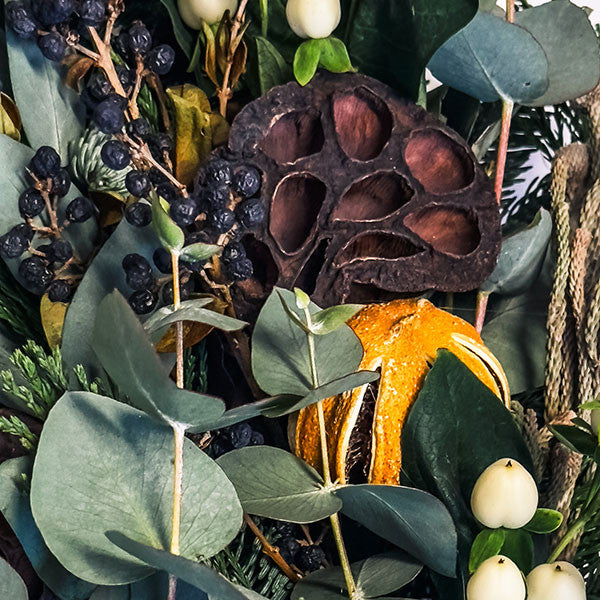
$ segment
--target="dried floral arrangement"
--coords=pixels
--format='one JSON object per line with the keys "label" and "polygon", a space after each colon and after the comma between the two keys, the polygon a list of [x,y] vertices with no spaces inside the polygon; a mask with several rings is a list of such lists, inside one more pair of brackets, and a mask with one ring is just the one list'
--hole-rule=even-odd
{"label": "dried floral arrangement", "polygon": [[[587,12],[568,0],[531,4],[521,0],[5,0],[0,26],[0,598],[15,600],[350,600],[408,598],[431,600],[592,600],[600,595],[600,375],[598,358],[600,338],[600,44]],[[535,152],[550,163],[542,177],[527,172]]]}

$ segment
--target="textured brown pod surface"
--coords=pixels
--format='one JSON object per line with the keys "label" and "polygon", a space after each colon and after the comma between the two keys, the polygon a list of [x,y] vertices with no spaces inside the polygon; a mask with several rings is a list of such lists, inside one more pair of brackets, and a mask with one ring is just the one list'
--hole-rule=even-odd
{"label": "textured brown pod surface", "polygon": [[501,236],[499,212],[490,182],[463,139],[418,106],[395,95],[389,87],[363,75],[321,73],[305,88],[293,83],[276,88],[245,107],[235,119],[230,134],[228,159],[256,165],[263,173],[262,199],[269,215],[263,227],[245,236],[244,242],[255,265],[255,278],[237,286],[238,301],[253,303],[262,300],[274,284],[290,288],[298,285],[322,305],[349,301],[368,302],[388,299],[399,293],[419,293],[427,290],[462,291],[474,289],[492,273],[500,248]]}

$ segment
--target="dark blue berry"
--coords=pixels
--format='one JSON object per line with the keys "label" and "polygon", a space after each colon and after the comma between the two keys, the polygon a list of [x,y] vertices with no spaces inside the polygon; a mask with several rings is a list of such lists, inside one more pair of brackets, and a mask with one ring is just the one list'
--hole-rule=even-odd
{"label": "dark blue berry", "polygon": [[73,250],[71,244],[65,240],[58,239],[50,243],[46,251],[46,255],[49,261],[52,262],[64,263],[71,259],[73,255]]}
{"label": "dark blue berry", "polygon": [[93,216],[94,208],[92,201],[84,197],[78,197],[71,201],[67,207],[65,215],[67,220],[72,223],[80,223],[84,222]]}
{"label": "dark blue berry", "polygon": [[139,291],[135,291],[128,299],[129,304],[136,314],[141,314],[139,315],[147,314],[153,311],[156,306],[158,298],[151,290],[141,290]]}
{"label": "dark blue berry", "polygon": [[103,71],[95,70],[89,78],[86,88],[94,99],[98,101],[101,101],[105,99],[114,92],[114,88],[107,78]]}
{"label": "dark blue berry", "polygon": [[45,202],[41,192],[34,188],[29,188],[22,193],[19,198],[19,213],[25,218],[32,218],[41,214],[45,207]]}
{"label": "dark blue berry", "polygon": [[61,198],[67,195],[71,185],[71,181],[70,176],[67,170],[62,167],[57,174],[52,177],[52,188],[51,186],[52,193]]}
{"label": "dark blue berry", "polygon": [[50,283],[46,291],[51,302],[67,302],[70,300],[73,290],[72,285],[68,281],[61,279],[56,279]]}
{"label": "dark blue berry", "polygon": [[304,572],[312,572],[317,570],[326,563],[326,558],[325,554],[321,547],[316,545],[311,545],[307,546],[302,546],[298,551],[293,562],[298,568]]}
{"label": "dark blue berry", "polygon": [[41,289],[45,289],[50,283],[54,276],[47,263],[44,259],[38,256],[33,256],[23,260],[20,264],[18,271],[21,278],[35,287]]}
{"label": "dark blue berry", "polygon": [[131,269],[126,271],[126,284],[132,289],[138,291],[146,290],[152,287],[156,281],[151,271],[148,271],[144,269]]}
{"label": "dark blue berry", "polygon": [[181,227],[190,226],[195,220],[199,213],[198,206],[195,200],[190,197],[179,197],[172,201],[170,205],[170,217]]}
{"label": "dark blue berry", "polygon": [[55,62],[60,62],[64,57],[67,48],[67,44],[63,36],[56,32],[52,32],[42,35],[38,38],[38,45],[44,57]]}
{"label": "dark blue berry", "polygon": [[92,27],[97,26],[104,21],[106,14],[106,6],[104,0],[83,0],[79,13],[81,19],[86,26],[90,26]]}
{"label": "dark blue berry", "polygon": [[127,173],[125,181],[125,185],[129,193],[134,196],[140,198],[145,198],[150,192],[152,188],[152,185],[148,175],[142,171],[132,170]]}
{"label": "dark blue berry", "polygon": [[159,196],[165,200],[170,204],[179,197],[179,193],[177,189],[173,185],[169,183],[163,183],[157,186],[156,191]]}
{"label": "dark blue berry", "polygon": [[128,67],[124,65],[117,65],[115,68],[118,78],[121,84],[125,91],[129,90],[133,84],[133,77],[132,73]]}
{"label": "dark blue berry", "polygon": [[29,164],[29,169],[39,178],[50,178],[59,173],[61,167],[60,158],[56,151],[52,148],[48,146],[41,146],[36,152]]}
{"label": "dark blue berry", "polygon": [[140,22],[134,22],[128,31],[129,37],[129,45],[132,52],[144,54],[152,48],[152,37],[146,26]]}
{"label": "dark blue berry", "polygon": [[174,146],[172,138],[166,133],[158,132],[160,133],[154,133],[148,136],[147,141],[151,151],[155,154],[157,158],[161,159],[164,153],[168,153],[172,151]]}
{"label": "dark blue berry", "polygon": [[129,34],[125,31],[121,31],[117,37],[113,41],[113,47],[116,51],[124,60],[128,60],[130,57]]}
{"label": "dark blue berry", "polygon": [[147,54],[145,63],[148,69],[159,75],[166,75],[172,68],[175,58],[175,52],[172,47],[166,44],[163,44],[156,47]]}
{"label": "dark blue berry", "polygon": [[253,431],[249,445],[251,446],[255,446],[264,445],[265,442],[264,437],[261,433],[257,431]]}
{"label": "dark blue berry", "polygon": [[209,211],[207,222],[210,228],[219,233],[226,233],[232,228],[235,223],[235,216],[232,210],[219,208]]}
{"label": "dark blue berry", "polygon": [[264,222],[266,214],[265,213],[265,209],[260,199],[256,198],[251,198],[240,203],[236,208],[235,213],[238,220],[245,228],[252,228],[256,227]]}
{"label": "dark blue berry", "polygon": [[5,234],[0,237],[0,255],[6,259],[16,258],[22,255],[29,247],[29,240],[17,226]]}
{"label": "dark blue berry", "polygon": [[152,210],[150,205],[144,202],[134,202],[125,209],[125,217],[128,223],[136,227],[144,227],[148,225],[152,222]]}
{"label": "dark blue berry", "polygon": [[130,253],[123,258],[122,263],[122,267],[126,272],[132,270],[138,269],[148,271],[146,272],[151,272],[151,266],[147,259],[141,255],[137,253]]}
{"label": "dark blue berry", "polygon": [[21,223],[14,227],[12,231],[16,232],[23,236],[26,240],[30,242],[34,236],[34,232],[32,228],[29,224],[25,223]]}
{"label": "dark blue berry", "polygon": [[161,247],[159,247],[154,251],[153,256],[153,261],[155,265],[161,273],[168,274],[172,274],[172,264],[171,257],[168,251]]}
{"label": "dark blue berry", "polygon": [[248,446],[252,437],[252,427],[247,423],[240,423],[230,427],[223,432],[223,435],[231,445],[232,449],[239,449]]}
{"label": "dark blue berry", "polygon": [[231,184],[232,180],[232,173],[230,164],[224,160],[214,160],[207,165],[205,178],[208,184],[227,185]]}
{"label": "dark blue berry", "polygon": [[147,120],[143,118],[138,118],[133,120],[127,124],[126,129],[127,133],[130,135],[140,139],[140,140],[146,138],[151,132],[151,128]]}
{"label": "dark blue berry", "polygon": [[227,264],[233,262],[239,261],[243,258],[246,258],[246,251],[242,243],[234,241],[230,242],[224,246],[221,256],[222,261]]}
{"label": "dark blue berry", "polygon": [[251,278],[254,271],[252,262],[247,258],[242,258],[236,261],[226,264],[226,274],[234,281],[242,281]]}
{"label": "dark blue berry", "polygon": [[94,122],[100,131],[107,134],[113,134],[121,131],[125,123],[124,108],[123,104],[117,100],[111,95],[99,103],[94,109],[93,118]]}
{"label": "dark blue berry", "polygon": [[294,562],[294,559],[300,549],[300,544],[294,537],[290,535],[283,538],[277,542],[277,546],[283,559],[289,564]]}
{"label": "dark blue berry", "polygon": [[103,146],[101,150],[101,157],[105,165],[114,170],[121,170],[125,168],[129,165],[131,159],[127,145],[123,142],[119,140],[108,140]]}
{"label": "dark blue berry", "polygon": [[35,15],[44,25],[49,26],[55,25],[67,21],[71,16],[75,9],[75,0],[38,0],[34,3],[33,7]]}
{"label": "dark blue berry", "polygon": [[9,26],[19,37],[26,38],[33,37],[37,32],[37,26],[28,8],[21,2],[11,1],[6,4],[5,9],[6,22]]}
{"label": "dark blue berry", "polygon": [[243,198],[249,198],[255,195],[260,190],[261,184],[261,177],[259,172],[256,168],[249,166],[242,166],[234,173],[233,180],[233,187],[235,192]]}
{"label": "dark blue berry", "polygon": [[[172,281],[165,284],[162,289],[162,299],[164,304],[169,305],[173,304],[174,300],[173,287]],[[180,297],[181,301],[189,299],[192,289],[193,285],[190,279],[185,283],[180,283]]]}
{"label": "dark blue berry", "polygon": [[231,197],[230,188],[226,185],[212,185],[202,191],[201,196],[202,199],[208,207],[219,208],[225,208]]}

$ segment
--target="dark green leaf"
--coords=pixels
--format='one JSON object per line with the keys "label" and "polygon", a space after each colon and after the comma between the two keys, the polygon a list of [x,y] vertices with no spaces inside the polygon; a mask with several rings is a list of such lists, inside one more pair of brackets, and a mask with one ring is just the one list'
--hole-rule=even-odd
{"label": "dark green leaf", "polygon": [[347,43],[352,61],[364,73],[381,80],[416,100],[422,74],[432,55],[447,39],[467,25],[477,12],[478,0],[369,0],[358,3],[356,14],[351,24]]}
{"label": "dark green leaf", "polygon": [[114,544],[136,558],[155,569],[163,570],[209,594],[217,599],[238,600],[267,600],[258,594],[233,585],[225,578],[206,566],[183,557],[174,555],[166,551],[140,543],[117,531],[108,531],[106,535]]}
{"label": "dark green leaf", "polygon": [[0,597],[12,600],[28,600],[28,596],[27,589],[23,581],[19,575],[4,559],[0,558]]}
{"label": "dark green leaf", "polygon": [[480,530],[471,512],[469,500],[474,485],[478,477],[490,464],[503,457],[510,456],[522,464],[528,471],[533,472],[533,465],[529,452],[511,415],[497,397],[457,358],[447,350],[441,350],[410,413],[402,433],[402,448],[403,470],[411,483],[439,497],[451,513],[459,535],[459,553],[466,564],[473,539]]}
{"label": "dark green leaf", "polygon": [[346,46],[342,41],[334,37],[331,37],[320,40],[321,49],[320,56],[320,66],[333,73],[344,73],[354,71]]}
{"label": "dark green leaf", "polygon": [[475,539],[471,548],[469,560],[469,574],[474,573],[485,560],[500,553],[505,540],[506,535],[505,530],[501,529],[486,529],[480,532]]}
{"label": "dark green leaf", "polygon": [[85,107],[76,92],[64,84],[60,65],[44,58],[35,40],[25,40],[17,37],[8,27],[6,34],[12,87],[15,101],[18,106],[26,135],[30,145],[35,149],[43,145],[52,146],[64,159],[68,154],[68,143],[79,138],[83,132],[85,120]]}
{"label": "dark green leaf", "polygon": [[517,12],[515,16],[515,23],[530,32],[543,48],[549,64],[548,78],[549,84],[547,91],[530,104],[534,106],[556,105],[580,97],[595,87],[600,79],[600,54],[597,35],[585,11],[566,0],[555,0],[540,6]]}
{"label": "dark green leaf", "polygon": [[[298,36],[292,31],[287,21],[286,14],[286,0],[268,0],[268,18],[269,24],[268,39],[277,49],[288,63],[292,62],[299,40]],[[264,37],[262,30],[261,8],[259,2],[249,2],[247,9],[250,23],[248,33],[255,38],[260,37]]]}
{"label": "dark green leaf", "polygon": [[538,534],[547,534],[556,531],[561,525],[563,521],[563,515],[558,511],[552,509],[542,508],[538,508],[531,521],[524,527],[527,531]]}
{"label": "dark green leaf", "polygon": [[[367,599],[373,598],[396,591],[412,581],[421,571],[422,566],[401,553],[395,552],[380,554],[352,564],[351,568],[354,580],[358,587]],[[295,587],[292,593],[291,600],[313,599],[324,600],[339,600],[348,598],[344,576],[341,567],[333,567],[314,572],[303,578]]]}
{"label": "dark green leaf", "polygon": [[[71,392],[64,395],[50,413],[41,435],[32,477],[31,502],[34,517],[50,550],[69,571],[93,583],[109,585],[125,584],[152,574],[153,569],[116,548],[104,535],[106,529],[115,529],[149,544],[170,547],[173,477],[173,434],[168,428],[157,425],[140,411],[108,398],[85,392]],[[181,555],[192,558],[199,556],[210,557],[225,547],[238,532],[242,521],[242,512],[233,487],[218,466],[186,438],[184,448],[184,466]]]}
{"label": "dark green leaf", "polygon": [[525,573],[529,573],[533,566],[533,553],[534,551],[533,540],[530,534],[522,529],[507,529],[505,532],[505,541],[502,547],[501,554],[508,557]]}
{"label": "dark green leaf", "polygon": [[565,425],[552,425],[548,428],[560,442],[575,452],[589,456],[593,456],[598,446],[598,438],[591,433],[583,430],[578,427]]}
{"label": "dark green leaf", "polygon": [[297,523],[312,523],[323,519],[341,510],[342,503],[334,494],[323,487],[323,480],[317,472],[301,459],[286,451],[268,446],[255,446],[232,451],[227,453],[218,459],[218,463],[235,487],[245,512],[259,516]]}
{"label": "dark green leaf", "polygon": [[152,200],[152,223],[159,240],[165,249],[170,252],[180,252],[184,246],[185,240],[184,232],[173,220],[169,215],[168,210],[168,204],[161,198],[155,195]]}
{"label": "dark green leaf", "polygon": [[442,574],[452,577],[456,571],[456,532],[452,518],[442,502],[426,492],[408,487],[364,484],[340,487],[335,493],[343,502],[342,512],[380,536],[406,551],[432,569]]}
{"label": "dark green leaf", "polygon": [[319,63],[321,55],[321,40],[311,39],[302,43],[299,47],[294,58],[293,69],[296,80],[303,86],[309,83],[316,73]]}
{"label": "dark green leaf", "polygon": [[526,228],[506,238],[502,244],[502,249],[495,270],[481,288],[483,291],[508,295],[516,295],[525,292],[538,277],[545,257],[552,230],[552,218],[547,210],[541,208],[532,223]]}
{"label": "dark green leaf", "polygon": [[170,425],[177,423],[189,428],[201,429],[208,426],[223,415],[225,408],[223,402],[215,397],[198,394],[178,388],[165,371],[142,325],[123,297],[116,291],[104,298],[98,308],[93,338],[93,347],[104,368],[123,393],[127,395],[132,405],[150,415],[159,421]]}
{"label": "dark green leaf", "polygon": [[501,18],[485,12],[479,12],[468,25],[444,44],[435,54],[429,63],[429,67],[435,77],[447,85],[466,93],[484,102],[492,102],[503,98],[510,99],[517,103],[528,104],[545,93],[548,88],[548,63],[544,50],[529,32]]}
{"label": "dark green leaf", "polygon": [[95,321],[97,308],[104,297],[116,288],[126,295],[132,292],[125,283],[125,274],[121,264],[124,257],[131,252],[139,253],[150,261],[158,242],[151,227],[135,228],[123,219],[119,225],[90,264],[76,292],[67,312],[65,323],[63,329],[62,356],[68,368],[81,363],[91,375],[98,375],[101,371],[99,362],[92,348],[92,340],[90,334],[90,324]]}
{"label": "dark green leaf", "polygon": [[179,309],[175,311],[173,305],[159,309],[144,323],[144,327],[149,333],[160,332],[164,333],[164,329],[173,323],[180,321],[191,321],[206,324],[225,331],[236,331],[241,329],[248,324],[245,322],[213,311],[204,307],[212,302],[212,298],[200,298],[182,302]]}
{"label": "dark green leaf", "polygon": [[205,261],[213,256],[219,254],[222,249],[222,247],[218,245],[202,243],[196,243],[183,248],[180,257],[181,260],[189,262],[198,262]]}
{"label": "dark green leaf", "polygon": [[95,585],[82,581],[67,571],[58,561],[48,548],[34,520],[31,512],[29,490],[33,460],[29,455],[5,461],[0,467],[0,511],[13,530],[37,574],[48,587],[63,600],[87,600]]}
{"label": "dark green leaf", "polygon": [[584,420],[578,417],[576,417],[571,419],[571,423],[587,431],[593,435],[597,435],[597,432],[594,432],[594,430],[591,425]]}
{"label": "dark green leaf", "polygon": [[[259,386],[267,393],[273,396],[287,394],[303,397],[312,391],[312,383],[306,334],[297,326],[291,322],[282,305],[279,295],[283,297],[288,307],[295,307],[295,297],[292,291],[275,288],[260,312],[253,334],[252,343],[252,366],[254,375]],[[356,371],[362,358],[363,351],[359,340],[347,325],[328,335],[316,337],[315,342],[319,382],[322,386]],[[312,316],[321,310],[318,306],[311,304],[310,311]],[[299,309],[295,310],[300,317]]]}
{"label": "dark green leaf", "polygon": [[261,94],[264,94],[277,85],[281,85],[291,80],[292,76],[292,69],[281,55],[277,48],[268,40],[261,36],[257,36],[255,40],[257,55],[257,60],[258,80]]}
{"label": "dark green leaf", "polygon": [[353,304],[335,306],[325,309],[317,313],[312,319],[312,332],[317,335],[326,335],[336,330],[344,324],[358,312],[363,305]]}
{"label": "dark green leaf", "polygon": [[176,4],[176,0],[160,0],[161,2],[166,8],[169,14],[176,39],[189,61],[192,55],[194,44],[194,36],[183,22],[180,15]]}

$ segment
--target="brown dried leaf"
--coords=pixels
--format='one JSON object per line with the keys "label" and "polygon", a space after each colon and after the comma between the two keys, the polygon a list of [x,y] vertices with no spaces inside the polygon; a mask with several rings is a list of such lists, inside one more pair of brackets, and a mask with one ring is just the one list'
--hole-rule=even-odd
{"label": "brown dried leaf", "polygon": [[66,74],[65,83],[78,93],[81,90],[79,85],[81,81],[86,75],[94,63],[93,59],[85,56],[82,56],[71,64]]}
{"label": "brown dried leaf", "polygon": [[215,37],[210,26],[203,21],[202,24],[206,42],[205,67],[206,74],[215,86],[219,85],[217,76],[216,57]]}
{"label": "brown dried leaf", "polygon": [[232,90],[235,88],[240,78],[246,70],[246,66],[248,53],[246,42],[242,42],[238,47],[235,53],[232,65],[230,86]]}
{"label": "brown dried leaf", "polygon": [[225,72],[227,65],[227,57],[230,51],[231,37],[231,23],[226,14],[218,26],[216,37],[216,61],[222,73]]}
{"label": "brown dried leaf", "polygon": [[45,293],[41,300],[40,307],[41,320],[44,332],[46,336],[49,345],[51,349],[59,347],[61,343],[63,326],[68,306],[68,303],[55,302],[51,302]]}

